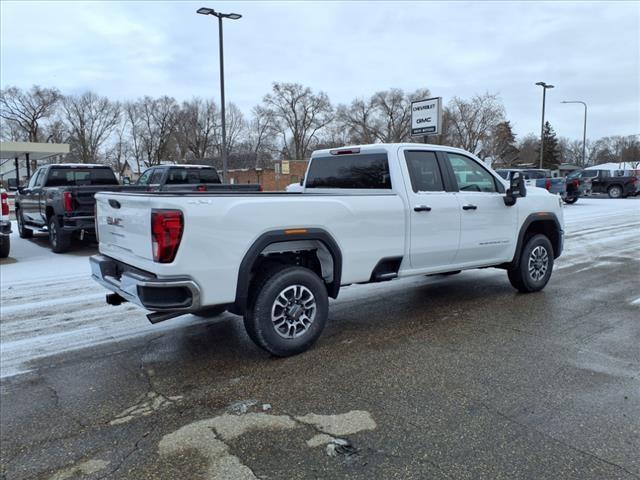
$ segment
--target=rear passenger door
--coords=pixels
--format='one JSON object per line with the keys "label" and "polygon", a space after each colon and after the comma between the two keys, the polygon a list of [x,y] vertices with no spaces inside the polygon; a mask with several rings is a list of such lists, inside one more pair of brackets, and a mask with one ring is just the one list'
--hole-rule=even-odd
{"label": "rear passenger door", "polygon": [[458,206],[461,216],[460,242],[455,263],[461,265],[488,265],[507,261],[514,250],[514,243],[516,239],[517,215],[517,206],[505,206],[504,199],[505,189],[501,182],[479,161],[459,153],[447,152],[447,167],[456,184]]}
{"label": "rear passenger door", "polygon": [[457,252],[459,240],[461,212],[455,195],[445,179],[442,168],[442,163],[434,151],[405,149],[401,157],[401,161],[409,204],[410,226],[410,260],[412,269],[433,269],[448,268],[453,262]]}

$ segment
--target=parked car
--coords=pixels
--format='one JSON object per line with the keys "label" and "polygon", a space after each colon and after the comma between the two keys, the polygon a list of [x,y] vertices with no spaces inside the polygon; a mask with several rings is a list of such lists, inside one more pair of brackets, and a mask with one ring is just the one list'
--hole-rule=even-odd
{"label": "parked car", "polygon": [[582,176],[581,170],[577,170],[568,174],[566,178],[567,190],[567,199],[570,201],[564,200],[568,203],[575,203],[580,196],[590,196],[592,193],[592,182],[590,178]]}
{"label": "parked car", "polygon": [[581,173],[581,178],[592,180],[592,193],[606,193],[611,198],[624,198],[630,195],[635,195],[638,187],[638,180],[637,176],[628,174],[621,176],[612,176],[608,170],[585,169]]}
{"label": "parked car", "polygon": [[[140,177],[135,185],[138,186],[144,186],[145,190],[154,191],[186,191],[193,190],[197,191],[228,190],[259,191],[262,187],[257,184],[223,184],[217,170],[211,166],[201,165],[181,164],[179,165],[164,165],[154,166],[146,170]],[[132,191],[128,187],[126,191]]]}
{"label": "parked car", "polygon": [[200,314],[226,310],[244,316],[245,329],[256,344],[276,356],[292,355],[308,349],[320,336],[328,317],[328,297],[336,298],[342,286],[418,275],[448,273],[477,268],[494,267],[506,270],[511,284],[521,292],[539,291],[546,285],[563,245],[563,215],[560,198],[541,188],[526,188],[522,174],[514,174],[508,183],[475,156],[460,149],[422,144],[379,144],[317,151],[312,154],[301,192],[183,193],[171,192],[149,193],[103,192],[96,195],[100,254],[90,258],[93,278],[111,291],[106,302],[115,305],[128,300],[152,312],[147,316],[153,324],[186,313]]}
{"label": "parked car", "polygon": [[518,172],[523,175],[527,186],[534,186],[545,189],[553,194],[560,195],[566,203],[575,203],[578,198],[573,191],[568,195],[566,179],[561,177],[554,178],[549,170],[541,169],[497,169],[497,173],[509,181],[514,172]]}
{"label": "parked car", "polygon": [[77,234],[82,238],[95,233],[94,211],[95,207],[95,194],[99,191],[117,191],[140,192],[232,190],[252,191],[261,189],[259,185],[222,185],[216,171],[213,167],[187,165],[153,167],[144,172],[136,185],[120,185],[111,167],[97,164],[54,164],[41,167],[35,171],[27,186],[19,188],[15,200],[18,229],[21,238],[31,238],[35,229],[48,232],[51,247],[54,252],[61,253],[68,251],[71,246],[73,236]]}
{"label": "parked car", "polygon": [[48,232],[51,248],[56,253],[66,252],[70,248],[73,235],[78,234],[83,238],[85,234],[94,232],[94,196],[97,191],[117,190],[121,188],[111,168],[105,165],[89,164],[53,164],[40,167],[34,173],[26,186],[18,188],[15,200],[15,212],[20,238],[31,238],[35,229]]}
{"label": "parked car", "polygon": [[0,226],[0,258],[5,258],[9,256],[10,250],[10,234],[12,233],[8,200],[8,194],[4,189],[0,189],[0,201],[1,205]]}

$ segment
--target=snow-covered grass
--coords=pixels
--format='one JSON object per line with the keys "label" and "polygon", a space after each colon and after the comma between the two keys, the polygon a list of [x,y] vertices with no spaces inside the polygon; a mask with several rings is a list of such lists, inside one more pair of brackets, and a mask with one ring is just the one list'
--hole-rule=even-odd
{"label": "snow-covered grass", "polygon": [[[179,329],[207,321],[188,315],[155,325],[149,323],[143,310],[128,304],[115,307],[106,305],[104,300],[105,290],[90,279],[88,257],[96,252],[95,246],[82,246],[69,254],[57,255],[49,250],[46,238],[22,239],[13,233],[10,258],[0,261],[0,377],[4,378],[29,371],[31,361],[71,350]],[[588,269],[604,264],[612,257],[629,256],[640,257],[640,198],[614,200],[602,198],[588,198],[564,208],[566,228],[565,251],[555,268],[561,270],[571,267]],[[346,289],[342,301],[348,301],[376,290],[391,288],[389,284],[376,284],[369,287],[356,287]],[[640,289],[636,294],[632,298],[640,297]],[[18,232],[14,223],[13,231]]]}

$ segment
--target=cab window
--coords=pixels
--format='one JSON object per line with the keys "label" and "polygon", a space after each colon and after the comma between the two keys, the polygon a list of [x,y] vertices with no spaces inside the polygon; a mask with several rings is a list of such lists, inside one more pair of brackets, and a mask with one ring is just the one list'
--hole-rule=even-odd
{"label": "cab window", "polygon": [[496,182],[493,176],[483,167],[477,162],[467,157],[453,153],[447,153],[448,158],[458,185],[458,189],[462,192],[481,192],[492,193],[497,192]]}
{"label": "cab window", "polygon": [[149,183],[150,178],[152,174],[155,169],[148,169],[140,176],[137,182],[137,184],[142,185],[148,185]]}
{"label": "cab window", "polygon": [[439,192],[444,191],[444,187],[440,170],[437,162],[435,153],[426,151],[405,151],[405,157],[413,190],[415,193],[422,192]]}

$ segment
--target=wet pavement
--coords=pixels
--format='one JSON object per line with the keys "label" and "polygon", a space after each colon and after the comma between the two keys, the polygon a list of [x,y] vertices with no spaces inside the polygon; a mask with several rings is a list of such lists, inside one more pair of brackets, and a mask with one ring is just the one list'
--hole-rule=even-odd
{"label": "wet pavement", "polygon": [[[144,479],[471,478],[628,479],[640,477],[640,234],[631,229],[631,236],[598,249],[589,267],[581,251],[568,249],[566,264],[560,261],[549,285],[543,292],[523,296],[511,288],[504,272],[491,269],[444,277],[421,277],[361,287],[347,287],[331,305],[328,326],[315,348],[294,358],[276,359],[256,348],[245,334],[240,318],[229,314],[205,321],[188,316],[177,328],[159,330],[33,360],[29,372],[4,378],[0,392],[2,444],[1,479],[60,479],[83,478]],[[119,308],[118,315],[139,318],[139,311]],[[574,242],[598,243],[576,232]]]}

